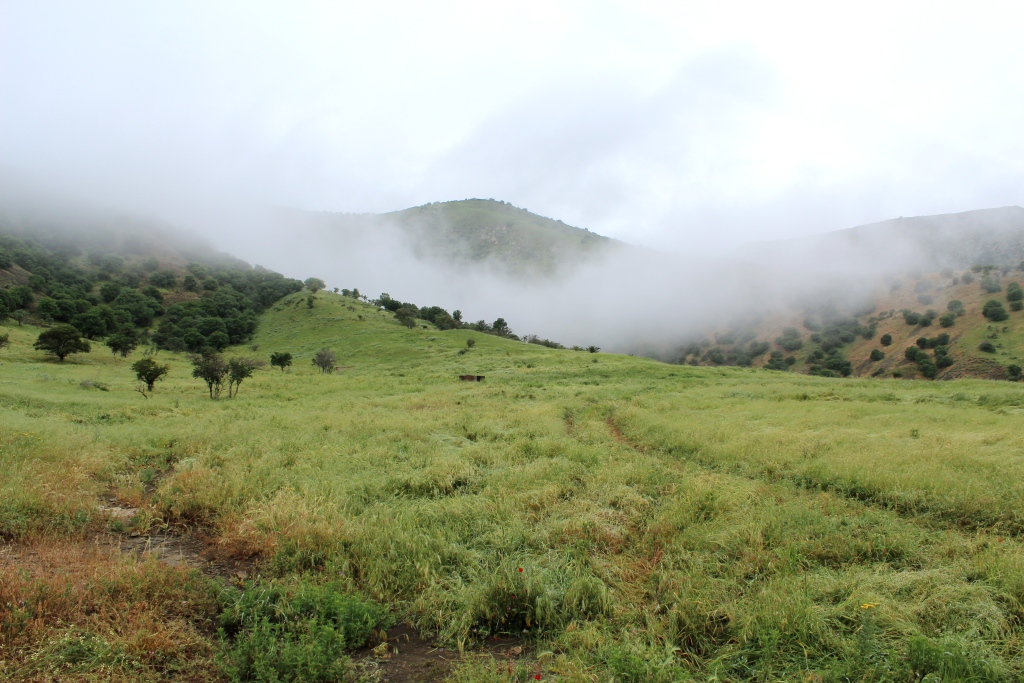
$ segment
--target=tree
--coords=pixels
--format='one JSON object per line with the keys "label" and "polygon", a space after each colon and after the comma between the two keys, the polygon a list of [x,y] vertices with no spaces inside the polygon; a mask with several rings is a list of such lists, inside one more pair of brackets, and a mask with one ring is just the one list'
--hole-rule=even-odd
{"label": "tree", "polygon": [[879,361],[883,359],[885,354],[881,350],[877,349],[873,349],[870,354],[870,361]]}
{"label": "tree", "polygon": [[415,325],[415,319],[419,312],[417,308],[409,304],[404,304],[394,312],[397,320],[402,324],[411,330]]}
{"label": "tree", "polygon": [[1006,367],[1008,377],[1012,381],[1020,381],[1022,377],[1022,370],[1021,366],[1013,364]]}
{"label": "tree", "polygon": [[955,315],[952,313],[946,313],[939,318],[939,322],[941,326],[945,328],[952,327],[955,323]]}
{"label": "tree", "polygon": [[887,333],[888,334],[883,334],[880,338],[880,342],[883,346],[887,346],[891,345],[892,341],[892,335]]}
{"label": "tree", "polygon": [[322,373],[331,374],[335,368],[336,360],[334,352],[327,348],[321,348],[312,359],[312,364],[318,367]]}
{"label": "tree", "polygon": [[324,281],[322,279],[314,277],[309,277],[304,282],[305,287],[314,293],[321,290],[325,289],[326,286]]}
{"label": "tree", "polygon": [[105,342],[106,346],[111,349],[112,353],[119,354],[124,358],[137,348],[138,344],[137,338],[134,332],[131,328],[126,328],[121,331],[108,337]]}
{"label": "tree", "polygon": [[[228,361],[227,368],[229,383],[229,398],[236,396],[243,380],[249,378],[254,370],[265,365],[265,361],[255,358],[235,358]],[[232,394],[232,386],[235,390]]]}
{"label": "tree", "polygon": [[10,334],[6,333],[0,336],[0,350],[10,345],[9,335]]}
{"label": "tree", "polygon": [[71,354],[90,351],[91,347],[88,341],[83,340],[78,330],[71,325],[63,324],[49,329],[41,333],[33,346],[36,350],[40,350],[53,355],[63,362],[66,356]]}
{"label": "tree", "polygon": [[24,321],[27,319],[28,315],[26,311],[20,309],[14,311],[10,316],[18,322],[19,327],[23,325]]}
{"label": "tree", "polygon": [[136,374],[137,379],[145,384],[147,391],[153,391],[156,382],[169,372],[171,366],[158,364],[151,357],[145,357],[132,364],[131,368]]}
{"label": "tree", "polygon": [[996,300],[990,300],[984,304],[982,313],[985,317],[994,322],[999,322],[1007,320],[1009,316],[1007,312],[1000,302]]}
{"label": "tree", "polygon": [[207,383],[211,399],[218,397],[224,380],[228,371],[227,364],[219,353],[211,350],[202,353],[193,355],[191,359],[193,366],[192,376],[202,380]]}
{"label": "tree", "polygon": [[493,334],[504,337],[507,337],[511,335],[511,330],[504,318],[498,318],[491,325],[491,327]]}
{"label": "tree", "polygon": [[271,366],[280,368],[283,372],[285,368],[292,365],[292,361],[293,359],[292,354],[285,352],[277,353],[279,352],[271,352],[270,361]]}
{"label": "tree", "polygon": [[306,304],[307,302],[307,308],[311,309],[314,308],[315,299],[313,293],[310,293],[307,297]]}

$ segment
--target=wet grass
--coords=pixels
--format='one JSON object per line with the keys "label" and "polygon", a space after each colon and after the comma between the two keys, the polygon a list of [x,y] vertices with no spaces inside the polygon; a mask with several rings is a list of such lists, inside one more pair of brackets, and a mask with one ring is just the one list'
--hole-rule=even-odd
{"label": "wet grass", "polygon": [[[635,358],[552,350],[463,331],[407,330],[365,304],[322,293],[311,311],[299,295],[268,311],[261,323],[256,354],[287,350],[297,356],[293,369],[259,371],[234,399],[209,400],[182,357],[160,352],[173,371],[148,401],[134,392],[128,362],[98,351],[61,364],[45,362],[30,346],[33,330],[11,327],[13,348],[0,353],[0,534],[14,543],[73,543],[113,523],[98,508],[102,496],[141,509],[127,529],[197,529],[213,536],[224,552],[262,556],[262,580],[316,586],[386,607],[391,617],[465,649],[501,633],[525,638],[532,659],[522,666],[470,658],[452,675],[459,681],[522,680],[525,675],[576,681],[787,680],[1014,680],[1023,669],[1021,620],[1024,615],[1024,550],[1021,545],[1021,393],[1011,384],[971,380],[943,383],[825,379],[752,370],[675,367]],[[90,638],[82,666],[113,667],[130,648],[98,625],[42,616],[35,631],[5,647],[8,672],[47,658],[61,638]],[[209,626],[194,626],[208,649],[187,652],[145,675],[171,680],[182,661],[208,662],[222,644]],[[319,376],[308,359],[321,346],[333,347],[344,370]],[[76,596],[83,587],[59,576],[53,580]],[[465,372],[486,375],[484,383],[457,382]],[[82,379],[100,381],[109,391],[82,387]],[[222,657],[210,676],[228,676]]]}

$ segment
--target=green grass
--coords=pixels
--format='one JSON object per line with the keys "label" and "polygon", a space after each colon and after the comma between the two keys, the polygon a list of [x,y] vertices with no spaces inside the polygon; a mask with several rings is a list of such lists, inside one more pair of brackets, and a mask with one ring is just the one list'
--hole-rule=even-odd
{"label": "green grass", "polygon": [[[310,310],[301,294],[285,299],[265,314],[254,342],[261,357],[282,350],[297,355],[293,369],[258,371],[235,399],[209,400],[182,356],[158,354],[173,370],[148,401],[135,392],[129,364],[96,345],[93,353],[54,364],[29,348],[37,329],[10,327],[14,347],[0,353],[0,507],[0,533],[23,544],[44,537],[70,543],[110,523],[97,508],[103,495],[142,508],[131,528],[198,529],[213,536],[226,552],[260,552],[265,578],[322,585],[386,605],[395,619],[410,621],[427,634],[467,648],[501,632],[526,638],[535,670],[547,680],[598,681],[751,680],[1014,680],[1023,671],[1024,555],[1021,544],[1021,394],[1012,384],[972,380],[939,383],[826,379],[756,370],[678,367],[638,358],[547,349],[465,331],[407,330],[366,304],[321,292]],[[513,675],[471,658],[453,676],[460,681],[513,680]],[[322,345],[335,349],[342,371],[320,376],[308,359]],[[36,640],[18,643],[20,659],[45,650],[62,627],[51,623]],[[116,637],[103,634],[102,661],[123,650]],[[462,373],[485,374],[484,383],[458,382]],[[80,386],[86,378],[108,385],[108,392]]]}

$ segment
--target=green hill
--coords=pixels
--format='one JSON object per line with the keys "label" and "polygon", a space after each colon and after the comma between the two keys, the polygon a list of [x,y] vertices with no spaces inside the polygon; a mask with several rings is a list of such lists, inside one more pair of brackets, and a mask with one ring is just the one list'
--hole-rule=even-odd
{"label": "green hill", "polygon": [[[58,364],[30,347],[41,328],[3,324],[12,344],[0,353],[0,665],[5,680],[287,680],[300,669],[307,680],[401,679],[465,682],[541,680],[1014,680],[1020,678],[1024,576],[1021,395],[1014,384],[971,379],[936,384],[889,379],[834,379],[756,369],[671,366],[643,358],[553,349],[462,329],[442,331],[420,320],[412,329],[368,303],[330,293],[286,295],[262,312],[255,337],[226,351],[228,357],[293,353],[292,368],[257,370],[232,399],[211,400],[183,353],[161,350],[153,358],[171,369],[147,399],[137,393],[131,363],[99,347]],[[339,370],[323,375],[308,360],[322,346],[335,351]],[[483,382],[460,382],[461,374],[485,375]]]}
{"label": "green hill", "polygon": [[345,214],[325,212],[316,213],[282,209],[275,212],[275,220],[282,225],[297,223],[314,227],[325,235],[360,235],[369,237],[386,228],[396,229],[417,256],[454,266],[486,262],[518,274],[551,273],[561,267],[576,264],[620,243],[587,230],[570,226],[561,221],[542,217],[504,202],[490,199],[470,199],[461,201],[439,202],[383,214]]}

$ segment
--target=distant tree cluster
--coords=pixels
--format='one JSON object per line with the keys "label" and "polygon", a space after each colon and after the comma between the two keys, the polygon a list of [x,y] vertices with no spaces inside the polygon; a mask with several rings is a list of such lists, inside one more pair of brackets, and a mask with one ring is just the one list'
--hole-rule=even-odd
{"label": "distant tree cluster", "polygon": [[904,309],[903,314],[904,320],[908,325],[926,327],[931,326],[933,322],[938,316],[938,312],[933,309],[928,309],[924,314],[913,311],[909,309]]}
{"label": "distant tree cluster", "polygon": [[1009,314],[1003,306],[1002,303],[996,300],[989,300],[984,305],[982,310],[983,316],[993,322],[1001,322],[1006,320],[1009,318]]}
{"label": "distant tree cluster", "polygon": [[[920,337],[915,345],[907,348],[904,355],[906,359],[915,363],[923,376],[930,379],[934,378],[939,370],[953,365],[954,361],[948,354],[950,339],[949,334],[943,333],[933,338]],[[930,349],[933,350],[933,355],[929,356],[926,351]]]}
{"label": "distant tree cluster", "polygon": [[[73,248],[53,249],[31,239],[0,235],[0,251],[8,268],[17,265],[30,273],[27,284],[0,290],[0,320],[13,315],[21,324],[31,311],[42,323],[71,325],[87,340],[105,339],[108,348],[124,357],[149,340],[161,348],[198,352],[204,348],[223,349],[229,344],[245,342],[255,329],[255,315],[285,295],[301,289],[304,284],[257,266],[253,268],[237,260],[208,264],[190,263],[183,279],[172,269],[161,269],[159,259],[151,258],[132,266],[119,256],[96,252],[87,254],[85,258]],[[199,299],[166,305],[165,293],[174,290],[197,293]],[[148,328],[158,322],[157,331],[150,338]]]}
{"label": "distant tree cluster", "polygon": [[1006,288],[1006,298],[1012,311],[1021,311],[1024,307],[1024,289],[1022,289],[1020,284],[1016,282],[1009,282]]}

